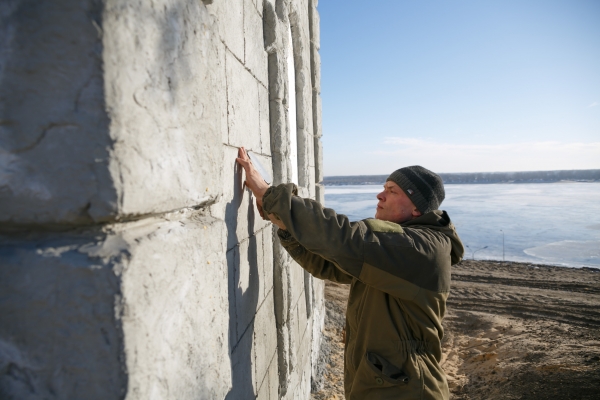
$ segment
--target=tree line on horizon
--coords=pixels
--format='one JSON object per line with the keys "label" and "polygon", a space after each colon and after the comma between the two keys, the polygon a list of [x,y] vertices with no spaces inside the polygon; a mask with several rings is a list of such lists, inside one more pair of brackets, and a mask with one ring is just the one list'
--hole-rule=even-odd
{"label": "tree line on horizon", "polygon": [[[445,184],[476,184],[499,183],[548,183],[565,181],[595,182],[600,181],[600,169],[593,169],[589,170],[574,170],[540,171],[502,172],[455,173],[438,173]],[[323,185],[354,185],[383,184],[389,175],[358,175],[356,176],[324,176]]]}

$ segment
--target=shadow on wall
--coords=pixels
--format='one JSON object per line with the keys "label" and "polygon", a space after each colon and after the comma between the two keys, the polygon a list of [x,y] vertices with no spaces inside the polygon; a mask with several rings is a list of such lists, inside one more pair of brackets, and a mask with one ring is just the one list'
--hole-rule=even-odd
{"label": "shadow on wall", "polygon": [[252,201],[248,201],[248,220],[240,223],[247,224],[248,234],[248,240],[247,252],[243,250],[246,246],[241,244],[237,235],[238,215],[245,191],[243,187],[241,168],[237,163],[234,169],[234,194],[232,200],[226,205],[225,220],[227,224],[227,243],[236,243],[233,247],[229,249],[227,258],[228,268],[229,329],[229,348],[231,360],[232,378],[232,387],[225,400],[234,400],[255,399],[254,386],[253,356],[254,318],[259,298],[258,247],[257,238],[253,231],[255,218],[254,206]]}

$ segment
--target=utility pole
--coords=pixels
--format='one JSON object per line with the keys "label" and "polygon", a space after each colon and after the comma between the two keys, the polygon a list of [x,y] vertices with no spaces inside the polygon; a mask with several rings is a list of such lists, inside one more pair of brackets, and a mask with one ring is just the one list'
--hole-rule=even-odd
{"label": "utility pole", "polygon": [[465,246],[468,248],[470,248],[468,249],[472,251],[472,260],[474,260],[474,257],[475,253],[481,250],[488,248],[488,246],[485,246],[483,247],[473,251],[470,247],[469,245]]}
{"label": "utility pole", "polygon": [[502,232],[502,236],[503,240],[502,239],[503,247],[503,262],[505,262],[505,235],[503,230],[501,229],[500,231]]}

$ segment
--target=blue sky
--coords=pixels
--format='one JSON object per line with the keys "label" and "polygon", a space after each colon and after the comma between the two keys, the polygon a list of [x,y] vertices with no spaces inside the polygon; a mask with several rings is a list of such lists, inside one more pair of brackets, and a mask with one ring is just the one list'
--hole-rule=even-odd
{"label": "blue sky", "polygon": [[491,1],[346,1],[320,0],[318,7],[321,18],[321,37],[324,167],[326,175],[386,174],[402,166],[419,164],[438,172],[507,171],[600,168],[600,0]]}

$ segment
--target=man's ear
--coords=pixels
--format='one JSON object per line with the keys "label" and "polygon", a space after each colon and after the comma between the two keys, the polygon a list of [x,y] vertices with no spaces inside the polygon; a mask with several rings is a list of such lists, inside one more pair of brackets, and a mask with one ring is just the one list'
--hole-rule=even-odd
{"label": "man's ear", "polygon": [[415,207],[412,211],[412,217],[415,218],[420,216],[423,214]]}

